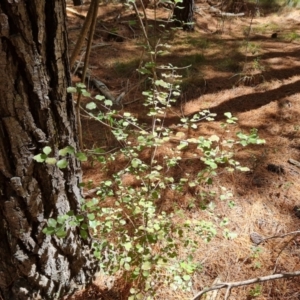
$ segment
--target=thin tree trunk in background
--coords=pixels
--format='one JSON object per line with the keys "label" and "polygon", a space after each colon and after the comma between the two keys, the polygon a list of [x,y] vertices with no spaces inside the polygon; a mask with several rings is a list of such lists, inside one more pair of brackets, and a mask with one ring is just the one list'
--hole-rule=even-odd
{"label": "thin tree trunk in background", "polygon": [[194,28],[193,21],[194,1],[195,0],[183,0],[182,2],[178,3],[175,7],[173,15],[173,18],[175,21],[176,26],[182,26],[184,30],[188,31],[192,31]]}
{"label": "thin tree trunk in background", "polygon": [[72,293],[76,288],[89,282],[96,269],[96,263],[90,251],[91,239],[83,240],[77,230],[69,229],[66,239],[59,239],[53,236],[45,236],[42,232],[49,217],[54,218],[71,210],[79,212],[81,193],[78,185],[81,180],[81,168],[79,162],[72,157],[68,158],[69,166],[61,171],[54,165],[34,162],[33,156],[42,152],[43,147],[48,146],[52,149],[51,155],[58,157],[58,150],[70,145],[78,149],[76,122],[71,95],[65,92],[70,82],[65,16],[65,2],[61,0],[25,0],[21,1],[1,0],[0,5],[0,238],[0,298],[7,300],[20,299],[62,299],[63,295]]}

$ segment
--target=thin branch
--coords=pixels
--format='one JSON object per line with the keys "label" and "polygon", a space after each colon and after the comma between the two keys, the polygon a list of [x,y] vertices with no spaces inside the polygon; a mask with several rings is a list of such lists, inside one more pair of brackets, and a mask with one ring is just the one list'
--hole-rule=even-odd
{"label": "thin branch", "polygon": [[294,232],[290,232],[285,234],[274,236],[273,236],[263,239],[258,243],[256,244],[258,245],[268,240],[276,238],[281,238],[291,235],[300,234],[300,231],[292,231]]}
{"label": "thin branch", "polygon": [[[92,42],[95,30],[99,4],[99,0],[94,0],[91,5],[90,9],[92,9],[91,22],[89,25],[89,35],[87,43],[87,48],[85,56],[84,64],[82,74],[82,80],[81,80],[84,84],[85,80],[86,74],[90,55]],[[75,109],[76,109],[77,119],[78,125],[79,143],[80,149],[84,149],[83,148],[82,129],[80,117],[80,113],[81,93],[79,93],[78,96]]]}
{"label": "thin branch", "polygon": [[77,41],[74,49],[71,55],[70,62],[70,68],[72,69],[74,65],[76,58],[80,51],[81,47],[82,46],[88,31],[89,30],[92,19],[93,12],[96,8],[94,4],[96,3],[94,2],[92,2],[92,3],[90,6],[86,17],[82,28]]}
{"label": "thin branch", "polygon": [[[152,51],[152,46],[151,46],[147,31],[144,25],[142,20],[135,2],[132,3],[132,4],[139,21],[141,29],[142,29],[143,35],[149,51],[151,62],[154,66],[155,64],[155,59],[153,55],[151,49]],[[154,80],[157,80],[157,76],[156,71],[154,67],[152,67],[152,71]],[[146,14],[145,17],[146,19]]]}
{"label": "thin branch", "polygon": [[201,297],[206,293],[213,290],[217,290],[225,288],[227,289],[226,294],[224,299],[227,300],[230,295],[230,291],[232,288],[241,286],[250,285],[256,283],[268,281],[273,280],[288,278],[299,276],[300,276],[300,271],[294,271],[296,272],[283,273],[265,276],[263,277],[259,277],[243,281],[233,282],[228,282],[220,283],[204,289],[197,294],[192,300],[200,300]]}
{"label": "thin branch", "polygon": [[297,235],[293,236],[290,240],[286,242],[278,254],[275,262],[275,266],[273,270],[273,273],[275,273],[277,268],[277,264],[280,256],[281,254],[284,250],[292,241],[296,239]]}

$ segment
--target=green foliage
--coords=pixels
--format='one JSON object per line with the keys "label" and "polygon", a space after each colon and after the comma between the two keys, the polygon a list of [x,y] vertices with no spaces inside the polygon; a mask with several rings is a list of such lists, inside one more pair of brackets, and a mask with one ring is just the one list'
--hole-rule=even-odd
{"label": "green foliage", "polygon": [[254,247],[251,247],[251,253],[252,251],[251,256],[253,258],[258,258],[261,252],[262,252],[262,248],[256,246],[252,246]]}
{"label": "green foliage", "polygon": [[295,41],[299,41],[300,37],[300,36],[297,32],[293,31],[288,33],[287,33],[282,36],[284,40],[291,42]]}
{"label": "green foliage", "polygon": [[[229,219],[225,218],[218,224],[202,220],[186,220],[182,226],[175,225],[173,218],[178,212],[171,214],[158,210],[156,204],[163,199],[164,192],[168,189],[176,191],[179,195],[184,192],[186,186],[202,186],[203,190],[197,195],[202,199],[209,197],[204,188],[206,184],[211,184],[221,165],[230,172],[236,170],[247,171],[234,158],[234,147],[239,145],[260,144],[265,142],[257,137],[257,130],[252,130],[250,135],[239,132],[236,140],[226,139],[225,135],[235,123],[237,119],[229,113],[225,113],[226,121],[222,125],[224,136],[213,135],[209,137],[185,138],[185,130],[196,130],[201,120],[212,121],[215,115],[206,110],[192,116],[182,118],[175,131],[163,126],[163,118],[174,94],[179,92],[178,87],[162,80],[153,82],[153,89],[145,92],[145,104],[149,109],[149,114],[153,119],[153,126],[150,130],[143,126],[128,112],[123,113],[122,117],[108,107],[105,113],[100,112],[96,118],[109,125],[113,134],[123,144],[123,148],[101,160],[104,166],[115,160],[121,155],[127,160],[126,166],[98,185],[97,197],[83,204],[82,209],[85,215],[75,217],[72,212],[57,219],[50,219],[43,232],[47,234],[55,234],[60,237],[65,237],[70,226],[77,226],[82,237],[86,238],[89,232],[94,238],[93,248],[95,256],[99,259],[101,270],[109,275],[122,271],[133,284],[131,291],[133,299],[155,294],[156,290],[163,284],[175,289],[190,290],[192,285],[191,278],[194,272],[201,270],[201,266],[193,259],[192,253],[196,251],[198,242],[195,236],[200,238],[205,242],[209,242],[217,233],[217,228],[223,229],[223,236],[227,239],[235,238],[236,234],[228,230]],[[195,159],[203,161],[204,167],[195,178],[191,179],[189,174],[182,174],[179,181],[175,179],[170,171],[180,164],[182,152],[188,150],[191,145],[195,145],[198,151]],[[177,140],[177,146],[172,154],[165,154],[162,162],[155,155],[158,149],[170,141],[174,136]],[[71,146],[58,151],[61,156],[73,155],[82,160],[83,153],[77,154]],[[229,206],[234,207],[231,201],[232,193],[221,187],[220,200],[229,201]],[[131,176],[139,183],[137,187],[127,186],[123,178],[127,176]],[[44,162],[52,150],[45,147],[42,154],[37,155],[37,160]],[[149,148],[151,160],[147,163],[141,156],[141,152]],[[57,161],[58,167],[66,167],[66,158]],[[178,249],[183,246],[186,250],[186,256],[179,256]],[[213,202],[206,207],[213,212]]]}
{"label": "green foliage", "polygon": [[256,286],[249,291],[249,296],[253,298],[260,296],[262,292],[262,286],[258,284]]}
{"label": "green foliage", "polygon": [[49,218],[47,224],[47,226],[43,229],[43,233],[47,234],[48,235],[53,235],[53,234],[61,238],[63,238],[67,236],[68,229],[71,227],[78,227],[81,237],[85,239],[88,237],[88,233],[87,218],[82,215],[74,215],[74,211],[69,211],[67,214],[58,216],[57,219]]}
{"label": "green foliage", "polygon": [[261,25],[258,26],[254,26],[252,30],[253,30],[254,33],[259,34],[265,34],[269,33],[270,34],[275,32],[280,31],[280,26],[278,24],[274,23],[270,23]]}
{"label": "green foliage", "polygon": [[300,6],[300,1],[298,0],[286,0],[286,5],[292,7],[299,8]]}
{"label": "green foliage", "polygon": [[34,156],[33,159],[39,163],[43,163],[44,162],[50,165],[54,165],[56,164],[58,168],[63,169],[67,167],[68,166],[68,162],[66,158],[57,159],[60,157],[64,157],[68,155],[68,154],[73,155],[75,155],[78,160],[81,161],[86,161],[87,159],[86,155],[84,153],[80,152],[75,152],[74,148],[70,146],[68,146],[58,151],[58,155],[55,157],[49,157],[49,155],[52,151],[51,147],[47,146],[42,149],[42,153],[40,153]]}
{"label": "green foliage", "polygon": [[[193,254],[197,251],[199,242],[208,242],[215,237],[218,231],[222,232],[225,239],[232,239],[237,236],[227,228],[230,222],[226,217],[221,220],[210,221],[187,218],[179,224],[174,220],[181,217],[182,212],[174,207],[172,212],[165,212],[162,205],[167,191],[172,191],[179,198],[184,196],[187,189],[198,188],[190,200],[191,208],[207,210],[209,216],[213,213],[217,193],[222,201],[227,201],[230,207],[234,207],[232,192],[221,187],[216,191],[212,190],[212,184],[219,170],[231,172],[238,170],[247,171],[234,157],[235,149],[252,144],[261,144],[265,142],[257,136],[257,130],[253,130],[248,134],[239,132],[236,139],[226,137],[238,119],[225,112],[225,120],[221,127],[222,134],[189,138],[188,133],[196,130],[201,122],[214,120],[215,115],[208,110],[200,111],[190,117],[182,117],[177,125],[172,129],[166,126],[164,122],[169,109],[180,94],[180,77],[177,73],[177,68],[170,64],[158,67],[162,71],[159,78],[155,72],[156,62],[154,58],[163,53],[168,45],[157,43],[153,49],[149,49],[153,60],[142,65],[139,70],[141,76],[146,76],[151,83],[151,87],[142,93],[145,98],[144,105],[149,110],[147,115],[151,120],[152,126],[141,124],[138,119],[129,112],[113,111],[111,101],[97,95],[94,100],[86,105],[90,115],[106,126],[122,146],[119,150],[105,155],[99,150],[103,172],[121,159],[123,163],[117,167],[115,173],[103,174],[104,179],[98,185],[97,197],[83,203],[82,208],[83,214],[78,216],[71,212],[56,219],[49,219],[47,225],[42,232],[46,234],[55,234],[60,237],[66,236],[70,227],[78,227],[82,238],[93,237],[93,251],[99,262],[102,272],[109,274],[122,273],[132,284],[130,299],[152,299],[161,286],[168,286],[175,289],[192,291],[192,275],[203,267],[195,260]],[[184,152],[193,150],[192,164],[195,160],[203,165],[197,174],[178,173]],[[57,163],[58,167],[66,167],[68,155],[75,155],[78,160],[86,160],[84,153],[76,153],[72,147],[66,147],[58,152],[57,157],[61,156]],[[39,162],[45,162],[52,150],[45,147],[42,153],[34,157]],[[81,85],[67,90],[71,92],[83,93],[85,87]],[[98,100],[101,104],[102,110],[96,114],[92,113]],[[188,57],[197,63],[202,61],[202,55]],[[161,151],[163,157],[158,155],[159,151],[167,148],[171,151]],[[179,253],[179,248],[184,249],[184,253]],[[133,184],[126,181],[129,176]]]}
{"label": "green foliage", "polygon": [[[65,237],[69,226],[78,226],[82,237],[86,238],[89,232],[94,238],[93,248],[94,254],[99,260],[101,270],[107,274],[124,273],[126,278],[132,282],[131,299],[139,299],[146,296],[153,296],[161,284],[169,286],[173,289],[191,290],[192,285],[191,278],[194,273],[201,270],[201,266],[192,257],[197,248],[199,238],[208,243],[217,233],[217,228],[222,229],[224,238],[229,239],[235,238],[236,234],[228,230],[229,219],[225,218],[219,224],[204,220],[186,220],[181,227],[172,221],[179,212],[167,213],[157,209],[157,203],[163,200],[165,191],[169,189],[175,191],[178,195],[183,194],[187,186],[203,187],[191,202],[212,197],[213,193],[209,196],[205,190],[205,185],[212,183],[218,169],[222,166],[231,173],[236,170],[245,171],[249,168],[242,167],[234,158],[234,147],[265,142],[258,138],[257,130],[252,130],[249,135],[239,132],[236,140],[226,139],[226,134],[238,119],[229,113],[225,114],[226,120],[222,125],[224,136],[213,135],[209,137],[185,138],[185,131],[197,129],[201,120],[212,121],[215,115],[206,110],[189,117],[183,117],[174,131],[164,126],[163,122],[166,111],[179,92],[179,86],[161,79],[153,81],[153,88],[143,93],[146,98],[144,105],[148,107],[153,126],[149,129],[138,122],[138,120],[128,112],[116,116],[117,112],[111,109],[109,105],[105,105],[105,99],[98,97],[98,101],[102,101],[108,111],[97,114],[98,120],[109,126],[116,139],[124,145],[119,151],[102,158],[103,167],[117,160],[120,155],[127,161],[125,166],[100,183],[98,187],[97,197],[84,203],[82,209],[86,216],[65,215],[56,220],[50,218],[44,233]],[[180,165],[182,151],[188,150],[190,146],[196,147],[195,159],[199,159],[205,164],[196,177],[192,178],[189,174],[181,174],[180,180],[174,178],[171,171]],[[168,143],[176,137],[177,145],[171,154],[165,154],[162,161],[156,157],[157,150]],[[231,201],[232,193],[221,187],[220,199],[229,202],[229,207],[235,207]],[[67,147],[59,151],[59,155],[75,154],[77,158],[81,158],[82,154],[75,153],[73,147]],[[126,185],[126,176],[131,176],[137,183],[136,187]],[[141,154],[147,148],[150,152],[150,161],[146,161]],[[43,160],[51,151],[47,147],[38,158]],[[165,78],[174,73],[174,69],[166,68]],[[64,167],[66,162],[65,157],[57,162],[59,167]],[[179,255],[178,249],[183,246],[186,251],[186,256]],[[209,201],[207,208],[213,212],[213,203]]]}
{"label": "green foliage", "polygon": [[76,93],[81,94],[86,97],[90,97],[90,93],[86,90],[86,88],[85,84],[81,83],[77,83],[76,86],[77,87],[68,87],[67,90],[68,93]]}
{"label": "green foliage", "polygon": [[260,269],[262,266],[260,261],[259,260],[260,255],[262,252],[262,248],[256,246],[252,246],[254,247],[251,247],[251,259],[253,259],[252,268],[255,269]]}
{"label": "green foliage", "polygon": [[[244,53],[250,52],[252,55],[256,55],[261,53],[261,44],[256,42],[244,41],[242,44],[241,49],[243,52]],[[245,29],[246,34],[245,34],[247,37],[249,29],[247,26]]]}

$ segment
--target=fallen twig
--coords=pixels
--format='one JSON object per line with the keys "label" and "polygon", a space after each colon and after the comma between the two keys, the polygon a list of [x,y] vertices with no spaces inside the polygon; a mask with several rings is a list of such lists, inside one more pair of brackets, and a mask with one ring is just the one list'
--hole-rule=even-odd
{"label": "fallen twig", "polygon": [[297,235],[293,236],[289,241],[287,241],[281,249],[277,256],[275,263],[275,268],[274,266],[273,273],[275,273],[276,272],[277,266],[278,261],[281,254],[284,250],[292,241],[296,239]]}
{"label": "fallen twig", "polygon": [[85,19],[86,16],[80,13],[75,9],[68,7],[65,9],[70,13],[82,19]]}
{"label": "fallen twig", "polygon": [[290,232],[285,234],[273,236],[267,238],[263,238],[262,240],[257,243],[256,244],[258,245],[268,240],[276,238],[281,238],[291,235],[300,234],[300,231],[292,231],[294,232]]}
{"label": "fallen twig", "polygon": [[[114,109],[118,110],[122,109],[123,106],[122,101],[125,95],[125,92],[122,92],[119,96],[115,98],[110,92],[107,86],[101,81],[93,77],[90,77],[89,80],[91,81],[95,88],[97,88],[101,93],[103,95],[108,99],[112,101],[114,105]],[[77,70],[76,73],[78,76],[82,77],[82,73],[81,70]]]}
{"label": "fallen twig", "polygon": [[245,13],[232,13],[224,12],[217,8],[213,6],[210,6],[209,11],[211,13],[213,13],[219,16],[232,17],[240,17],[245,15]]}
{"label": "fallen twig", "polygon": [[283,273],[265,276],[263,277],[259,277],[243,281],[233,282],[229,282],[219,283],[208,288],[206,288],[199,292],[192,300],[199,300],[202,296],[203,295],[209,291],[222,289],[225,288],[227,289],[226,292],[224,299],[225,300],[229,299],[230,293],[232,288],[241,286],[250,285],[255,283],[268,281],[273,280],[288,278],[299,276],[300,276],[300,271],[296,271],[296,272]]}
{"label": "fallen twig", "polygon": [[300,162],[299,162],[295,160],[290,158],[288,161],[289,163],[295,165],[300,168]]}

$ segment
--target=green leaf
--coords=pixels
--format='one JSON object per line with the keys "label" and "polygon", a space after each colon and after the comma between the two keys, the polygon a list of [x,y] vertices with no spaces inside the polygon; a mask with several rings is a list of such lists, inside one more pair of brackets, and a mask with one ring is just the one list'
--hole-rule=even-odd
{"label": "green leaf", "polygon": [[104,104],[107,106],[112,106],[113,104],[113,102],[112,101],[107,99],[107,100],[104,101]]}
{"label": "green leaf", "polygon": [[45,154],[48,156],[52,151],[51,147],[47,146],[43,148],[44,155]]}
{"label": "green leaf", "polygon": [[64,148],[60,150],[59,151],[59,155],[64,156],[68,154],[74,154],[74,148],[70,146],[68,146]]}
{"label": "green leaf", "polygon": [[88,229],[88,224],[84,223],[82,223],[80,227],[82,227],[80,228],[85,230]]}
{"label": "green leaf", "polygon": [[51,227],[46,227],[41,231],[45,234],[50,235],[54,233],[55,232],[55,228]]}
{"label": "green leaf", "polygon": [[[135,300],[143,300],[144,299],[144,295],[141,293],[139,293],[135,295]],[[149,297],[146,299],[151,299]]]}
{"label": "green leaf", "polygon": [[59,217],[58,215],[57,222],[57,223],[62,224],[64,224],[69,217],[68,215],[60,215]]}
{"label": "green leaf", "polygon": [[87,214],[88,219],[92,221],[95,219],[95,214],[93,213],[89,213],[91,214]]}
{"label": "green leaf", "polygon": [[189,119],[187,118],[182,118],[179,120],[183,123],[185,123],[189,121]]}
{"label": "green leaf", "polygon": [[54,158],[51,158],[47,157],[45,161],[47,164],[53,165],[58,161]]}
{"label": "green leaf", "polygon": [[74,87],[68,87],[67,90],[68,93],[76,93],[77,91],[78,90]]}
{"label": "green leaf", "polygon": [[223,114],[228,118],[232,118],[232,114],[230,112],[227,112]]}
{"label": "green leaf", "polygon": [[85,97],[90,97],[91,95],[88,91],[84,90],[82,90],[82,95]]}
{"label": "green leaf", "polygon": [[102,95],[98,95],[94,98],[97,100],[101,101],[105,99],[106,98]]}
{"label": "green leaf", "polygon": [[80,89],[86,88],[86,85],[83,83],[78,83],[77,82],[76,87]]}
{"label": "green leaf", "polygon": [[80,152],[77,152],[75,155],[78,160],[81,161],[87,161],[87,157],[84,153]]}
{"label": "green leaf", "polygon": [[68,161],[67,163],[66,159],[62,159],[60,160],[55,164],[59,167],[58,168],[62,169],[67,167],[68,165]]}
{"label": "green leaf", "polygon": [[73,227],[74,227],[79,225],[78,222],[74,221],[76,220],[71,220],[71,222],[70,220],[68,224]]}
{"label": "green leaf", "polygon": [[80,215],[76,216],[76,218],[78,222],[82,222],[84,220],[84,216]]}
{"label": "green leaf", "polygon": [[142,270],[147,271],[151,269],[151,265],[152,266],[150,261],[147,261],[143,263],[141,267]]}
{"label": "green leaf", "polygon": [[125,270],[130,271],[131,267],[129,263],[125,263],[124,266]]}
{"label": "green leaf", "polygon": [[49,218],[47,224],[48,222],[48,226],[53,227],[55,228],[57,225],[57,221],[55,219],[51,218]]}
{"label": "green leaf", "polygon": [[170,86],[170,84],[162,80],[156,80],[155,83],[155,85],[164,87],[165,88],[169,88]]}
{"label": "green leaf", "polygon": [[133,160],[132,158],[131,164],[133,168],[136,168],[142,163],[140,159],[136,158],[134,158]]}
{"label": "green leaf", "polygon": [[143,270],[142,275],[147,278],[148,276],[149,278],[150,272],[148,271],[144,271]]}
{"label": "green leaf", "polygon": [[112,186],[113,182],[112,184],[112,181],[108,180],[104,182],[105,186]]}
{"label": "green leaf", "polygon": [[188,281],[192,278],[188,275],[184,275],[183,278],[185,281]]}
{"label": "green leaf", "polygon": [[74,210],[73,212],[72,210],[68,212],[67,215],[70,216],[74,216]]}
{"label": "green leaf", "polygon": [[144,75],[145,74],[152,74],[151,71],[145,68],[142,68],[138,69],[139,72]]}
{"label": "green leaf", "polygon": [[251,170],[247,167],[238,167],[238,171],[239,170],[242,172],[247,172]]}
{"label": "green leaf", "polygon": [[97,108],[97,104],[96,106],[95,102],[91,102],[87,104],[86,105],[86,109],[91,110],[96,109]]}
{"label": "green leaf", "polygon": [[180,143],[176,148],[179,150],[181,150],[187,147],[188,146],[188,142],[186,141],[180,141]]}
{"label": "green leaf", "polygon": [[123,245],[126,251],[129,251],[132,247],[132,243],[130,242],[126,242],[128,243],[124,243],[124,245]]}
{"label": "green leaf", "polygon": [[87,231],[82,229],[80,231],[80,235],[83,239],[87,239],[88,235]]}
{"label": "green leaf", "polygon": [[58,229],[60,230],[56,231],[56,235],[60,238],[64,238],[66,235],[66,230],[65,232],[64,228],[60,228]]}
{"label": "green leaf", "polygon": [[45,161],[47,157],[47,155],[43,154],[39,154],[35,156],[34,155],[33,159],[38,162],[41,163]]}

